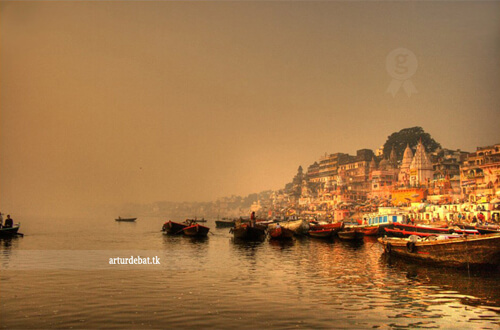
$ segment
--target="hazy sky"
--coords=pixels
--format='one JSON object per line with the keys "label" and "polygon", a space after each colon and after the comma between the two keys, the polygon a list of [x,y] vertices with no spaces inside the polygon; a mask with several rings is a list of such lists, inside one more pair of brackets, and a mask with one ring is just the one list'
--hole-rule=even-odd
{"label": "hazy sky", "polygon": [[[249,2],[234,1],[218,2],[84,2],[0,2],[0,211],[14,213],[75,213],[92,210],[93,205],[170,200],[213,200],[222,196],[280,188],[294,176],[298,165],[308,166],[326,152],[354,152],[358,149],[380,147],[391,133],[407,127],[421,126],[445,147],[468,149],[500,142],[500,2],[315,2],[303,1]],[[419,64],[411,81],[419,92],[409,97],[401,90],[394,97],[385,91],[392,80],[386,69],[386,57],[392,50],[402,47],[413,51]]]}

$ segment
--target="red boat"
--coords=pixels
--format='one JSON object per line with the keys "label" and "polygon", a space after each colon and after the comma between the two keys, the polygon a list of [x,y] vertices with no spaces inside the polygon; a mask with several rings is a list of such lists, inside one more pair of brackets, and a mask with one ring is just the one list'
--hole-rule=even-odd
{"label": "red boat", "polygon": [[441,236],[445,236],[450,238],[455,237],[460,237],[463,235],[459,234],[453,234],[448,232],[438,233],[432,233],[426,232],[428,233],[421,232],[409,231],[402,229],[396,229],[384,228],[387,233],[389,237],[393,237],[406,238],[412,235],[415,235],[421,237],[428,237],[433,236],[437,237],[438,235]]}
{"label": "red boat", "polygon": [[278,226],[269,231],[270,237],[272,239],[292,239],[294,235],[294,233],[292,230],[279,226]]}
{"label": "red boat", "polygon": [[379,231],[379,226],[357,226],[359,227],[354,227],[356,231],[362,232],[364,235],[365,236],[377,236]]}
{"label": "red boat", "polygon": [[335,222],[337,223],[319,224],[311,224],[309,229],[313,231],[330,229],[334,230],[334,234],[335,233],[339,231],[344,227],[344,223],[342,222]]}
{"label": "red boat", "polygon": [[195,225],[188,226],[184,228],[183,229],[184,234],[187,236],[196,237],[205,237],[207,236],[210,229],[210,228],[197,224],[193,224]]}
{"label": "red boat", "polygon": [[414,234],[420,236],[425,236],[420,234],[428,233],[436,235],[441,235],[458,234],[462,235],[464,234],[475,235],[480,233],[476,230],[464,229],[443,228],[426,226],[416,225],[403,224],[399,223],[394,223],[393,228],[387,227],[385,229],[389,234],[394,231],[388,231],[388,229],[404,231],[409,235]]}
{"label": "red boat", "polygon": [[333,229],[322,229],[318,230],[311,230],[307,233],[312,237],[317,238],[327,239],[332,238],[335,232],[335,230]]}

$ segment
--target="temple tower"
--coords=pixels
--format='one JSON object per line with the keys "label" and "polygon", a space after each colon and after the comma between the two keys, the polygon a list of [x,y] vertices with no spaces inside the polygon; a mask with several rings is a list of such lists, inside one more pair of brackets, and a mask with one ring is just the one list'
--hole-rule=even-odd
{"label": "temple tower", "polygon": [[432,164],[426,152],[425,153],[425,148],[420,140],[417,146],[416,151],[410,166],[410,184],[413,186],[417,186],[426,185],[428,181],[433,180],[433,173],[434,173]]}

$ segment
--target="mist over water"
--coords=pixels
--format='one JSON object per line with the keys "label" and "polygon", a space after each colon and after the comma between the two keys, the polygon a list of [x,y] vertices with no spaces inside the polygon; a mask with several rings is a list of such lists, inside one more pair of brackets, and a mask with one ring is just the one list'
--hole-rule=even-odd
{"label": "mist over water", "polygon": [[[181,236],[165,236],[160,231],[164,218],[139,218],[136,223],[116,223],[113,218],[96,217],[84,219],[25,219],[21,227],[26,237],[0,241],[0,284],[2,288],[0,315],[3,328],[121,328],[128,327],[151,328],[285,328],[360,328],[429,327],[462,328],[498,327],[500,323],[499,271],[471,272],[420,266],[386,258],[377,242],[368,237],[362,242],[354,244],[340,241],[327,242],[306,238],[285,242],[234,242],[228,228],[216,229],[212,219],[206,224],[212,229],[207,239],[197,240]],[[109,265],[108,259],[120,256],[159,256],[161,265]]]}

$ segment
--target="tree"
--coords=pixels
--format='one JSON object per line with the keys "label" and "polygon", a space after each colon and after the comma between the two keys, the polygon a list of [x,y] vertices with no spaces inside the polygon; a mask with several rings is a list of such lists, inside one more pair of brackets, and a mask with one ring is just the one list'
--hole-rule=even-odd
{"label": "tree", "polygon": [[426,152],[431,152],[441,147],[441,145],[432,138],[429,133],[425,132],[422,127],[412,127],[403,129],[390,135],[384,145],[384,156],[388,158],[393,147],[394,147],[398,160],[401,160],[407,145],[414,150],[420,139],[426,150]]}

